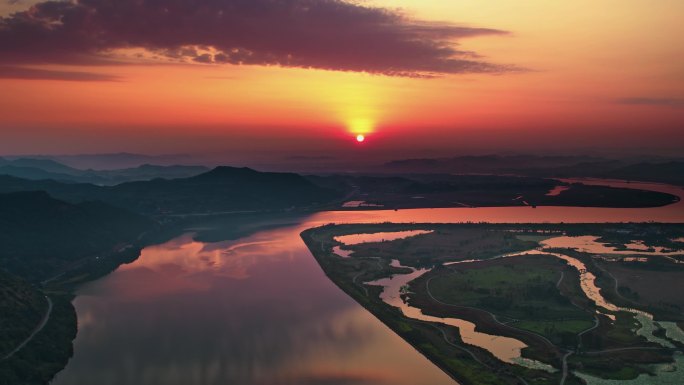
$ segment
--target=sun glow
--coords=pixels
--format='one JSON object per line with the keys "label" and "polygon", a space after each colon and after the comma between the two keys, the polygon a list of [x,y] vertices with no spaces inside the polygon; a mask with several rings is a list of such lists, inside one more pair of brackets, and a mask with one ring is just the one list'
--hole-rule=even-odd
{"label": "sun glow", "polygon": [[357,135],[356,138],[357,142],[363,142],[365,140],[365,136],[361,134]]}
{"label": "sun glow", "polygon": [[363,136],[364,135],[373,132],[373,123],[370,119],[360,118],[356,118],[358,119],[353,119],[348,122],[348,128],[351,133]]}

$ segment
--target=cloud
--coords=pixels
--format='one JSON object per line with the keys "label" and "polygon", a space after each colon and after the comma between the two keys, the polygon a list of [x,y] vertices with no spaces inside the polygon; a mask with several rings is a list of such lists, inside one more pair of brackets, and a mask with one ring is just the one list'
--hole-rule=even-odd
{"label": "cloud", "polygon": [[458,39],[487,35],[505,35],[506,31],[416,20],[399,11],[340,0],[81,0],[77,1],[47,1],[35,4],[30,9],[0,18],[0,61],[6,64],[37,64],[41,63],[84,64],[110,59],[117,49],[144,49],[162,58],[187,62],[219,64],[269,65],[407,76],[433,76],[437,74],[476,73],[499,73],[520,70],[516,67],[490,63],[475,53],[459,49]]}
{"label": "cloud", "polygon": [[14,79],[37,80],[51,80],[74,81],[118,81],[121,79],[118,76],[103,74],[88,72],[51,70],[31,68],[15,66],[0,66],[0,79]]}
{"label": "cloud", "polygon": [[684,107],[684,99],[668,98],[639,97],[631,97],[629,98],[622,98],[617,100],[618,104],[633,105],[657,106],[672,107]]}

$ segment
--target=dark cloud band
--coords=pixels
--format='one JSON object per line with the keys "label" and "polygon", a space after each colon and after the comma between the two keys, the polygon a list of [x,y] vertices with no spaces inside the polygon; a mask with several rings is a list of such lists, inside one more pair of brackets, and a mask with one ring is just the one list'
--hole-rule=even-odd
{"label": "dark cloud band", "polygon": [[619,99],[616,101],[620,104],[629,105],[657,106],[672,107],[684,107],[684,99],[668,98],[641,97],[640,97],[632,97]]}
{"label": "dark cloud band", "polygon": [[119,77],[111,75],[88,72],[76,71],[65,71],[30,68],[15,66],[0,66],[0,79],[12,79],[35,80],[50,80],[73,81],[117,81],[121,80]]}
{"label": "dark cloud band", "polygon": [[507,32],[493,29],[464,27],[450,24],[425,22],[413,19],[398,11],[366,6],[341,0],[81,0],[77,1],[48,1],[39,3],[27,10],[0,19],[0,62],[7,64],[72,63],[83,64],[97,60],[117,49],[141,48],[166,58],[203,63],[259,65],[272,65],[410,76],[458,73],[506,72],[517,69],[487,62],[474,53],[458,50],[458,39],[476,36],[503,34]]}

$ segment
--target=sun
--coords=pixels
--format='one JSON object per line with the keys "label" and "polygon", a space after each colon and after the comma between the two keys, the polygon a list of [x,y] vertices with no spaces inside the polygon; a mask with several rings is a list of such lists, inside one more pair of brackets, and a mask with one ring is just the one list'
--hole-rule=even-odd
{"label": "sun", "polygon": [[374,123],[372,120],[364,118],[355,118],[357,119],[352,119],[347,122],[347,129],[348,133],[353,135],[358,143],[365,142],[366,136],[374,132]]}

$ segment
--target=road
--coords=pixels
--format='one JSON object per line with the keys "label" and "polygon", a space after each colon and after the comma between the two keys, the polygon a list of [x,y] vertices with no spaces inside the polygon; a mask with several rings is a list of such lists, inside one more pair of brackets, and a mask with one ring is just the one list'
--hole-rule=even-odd
{"label": "road", "polygon": [[[575,353],[572,351],[568,351],[562,358],[562,376],[561,380],[559,384],[564,385],[568,374],[568,366],[567,361],[568,357]],[[600,322],[597,316],[594,314],[594,325],[589,328],[584,330],[577,334],[578,341],[578,345],[577,350],[581,347],[582,342],[581,339],[583,335],[595,329],[599,326]]]}
{"label": "road", "polygon": [[562,358],[562,375],[559,385],[564,385],[565,382],[567,378],[568,372],[567,358],[575,352],[572,351],[568,351]]}
{"label": "road", "polygon": [[10,358],[19,351],[34,338],[34,336],[40,332],[44,327],[47,323],[52,312],[53,304],[49,297],[45,296],[48,306],[47,310],[40,322],[28,337],[14,349],[1,358],[0,357],[0,361],[2,361]]}

